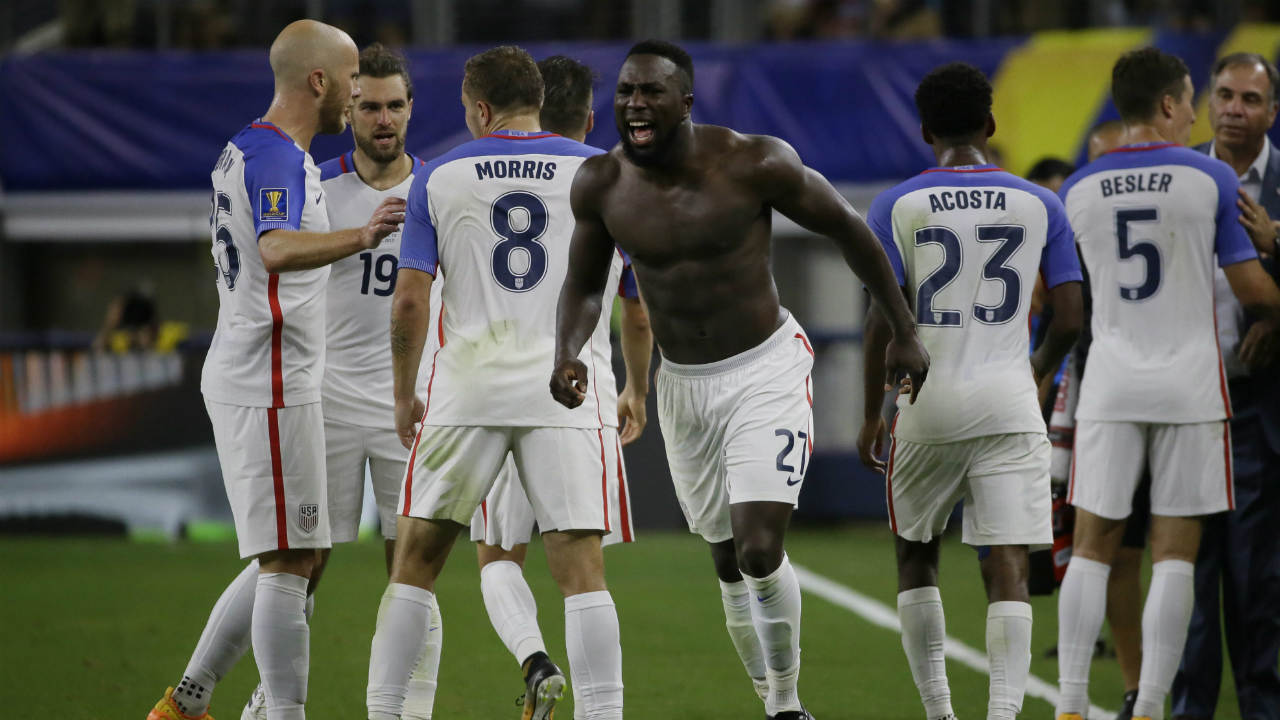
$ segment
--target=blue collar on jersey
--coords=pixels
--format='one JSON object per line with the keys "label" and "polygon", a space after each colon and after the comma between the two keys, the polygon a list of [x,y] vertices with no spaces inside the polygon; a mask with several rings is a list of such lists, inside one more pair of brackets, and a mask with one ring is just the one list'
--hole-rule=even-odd
{"label": "blue collar on jersey", "polygon": [[492,138],[518,140],[523,140],[553,137],[559,137],[558,134],[547,131],[529,131],[507,130],[502,130],[485,135],[477,139]]}
{"label": "blue collar on jersey", "polygon": [[1138,143],[1120,146],[1108,151],[1102,154],[1107,154],[1123,152],[1133,152],[1162,149],[1172,147],[1180,147],[1178,143],[1162,141],[1149,141],[1151,142]]}
{"label": "blue collar on jersey", "polygon": [[925,170],[922,174],[926,173],[941,172],[972,173],[983,172],[1000,172],[1004,169],[992,164],[984,164],[982,165],[972,165],[954,166],[936,167]]}

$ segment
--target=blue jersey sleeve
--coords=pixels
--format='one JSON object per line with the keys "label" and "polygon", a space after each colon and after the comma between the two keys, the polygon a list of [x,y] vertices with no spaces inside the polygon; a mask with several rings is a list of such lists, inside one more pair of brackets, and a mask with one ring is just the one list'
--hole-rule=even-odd
{"label": "blue jersey sleeve", "polygon": [[1065,208],[1056,195],[1046,192],[1040,197],[1045,204],[1048,215],[1048,229],[1045,248],[1042,253],[1040,267],[1047,289],[1068,282],[1083,282],[1083,277],[1075,244],[1073,231],[1066,216]]}
{"label": "blue jersey sleeve", "polygon": [[618,295],[624,298],[631,299],[635,299],[639,298],[638,286],[636,280],[630,257],[627,253],[619,248],[618,251],[624,262],[618,290]]}
{"label": "blue jersey sleeve", "polygon": [[252,208],[253,220],[257,236],[273,230],[300,230],[306,191],[305,153],[291,143],[281,142],[261,143],[245,156],[244,179],[246,189]]}
{"label": "blue jersey sleeve", "polygon": [[1243,226],[1239,222],[1240,211],[1237,204],[1239,180],[1225,163],[1217,163],[1222,166],[1214,176],[1218,186],[1219,194],[1218,208],[1216,216],[1215,249],[1219,266],[1221,267],[1257,258],[1257,253]]}
{"label": "blue jersey sleeve", "polygon": [[880,242],[887,256],[899,286],[906,286],[903,260],[893,236],[892,210],[899,194],[890,189],[876,197],[871,206],[867,215],[867,222],[872,231]]}
{"label": "blue jersey sleeve", "polygon": [[402,233],[401,252],[399,267],[415,269],[436,276],[439,262],[436,229],[430,217],[427,186],[429,173],[418,171],[411,186],[406,204],[406,210]]}

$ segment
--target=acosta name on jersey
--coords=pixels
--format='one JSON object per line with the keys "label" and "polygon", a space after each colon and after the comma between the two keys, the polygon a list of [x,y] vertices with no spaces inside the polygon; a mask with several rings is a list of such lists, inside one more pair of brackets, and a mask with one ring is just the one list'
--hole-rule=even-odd
{"label": "acosta name on jersey", "polygon": [[1003,191],[974,189],[962,191],[944,191],[929,195],[930,207],[931,212],[972,209],[989,209],[1006,210],[1006,196]]}
{"label": "acosta name on jersey", "polygon": [[556,163],[552,162],[525,160],[487,160],[483,162],[474,163],[478,181],[490,178],[512,178],[542,180],[551,180],[555,177]]}
{"label": "acosta name on jersey", "polygon": [[1120,175],[1110,178],[1104,178],[1100,180],[1100,186],[1103,198],[1121,194],[1140,192],[1168,192],[1172,177],[1170,173],[1152,173]]}

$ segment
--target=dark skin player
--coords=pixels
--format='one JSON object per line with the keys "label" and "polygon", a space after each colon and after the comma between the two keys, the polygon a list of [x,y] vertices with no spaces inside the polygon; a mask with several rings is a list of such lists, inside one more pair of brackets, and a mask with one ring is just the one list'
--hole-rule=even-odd
{"label": "dark skin player", "polygon": [[[832,238],[883,309],[894,334],[886,349],[886,369],[891,378],[909,376],[915,389],[924,382],[929,362],[887,259],[867,225],[821,175],[804,166],[791,146],[774,137],[742,135],[723,127],[692,124],[690,117],[693,100],[689,78],[677,64],[660,55],[632,54],[620,70],[613,110],[622,142],[606,154],[587,159],[574,181],[571,200],[576,220],[568,274],[558,307],[556,362],[551,381],[552,396],[569,408],[581,404],[586,390],[587,368],[576,358],[598,319],[614,244],[629,253],[649,310],[654,335],[665,357],[680,364],[706,364],[758,347],[785,321],[770,268],[771,219],[774,208],[808,230]],[[734,539],[710,545],[717,574],[726,582],[741,581],[741,571],[762,578],[779,568],[792,505],[779,502],[744,502],[729,506]]]}

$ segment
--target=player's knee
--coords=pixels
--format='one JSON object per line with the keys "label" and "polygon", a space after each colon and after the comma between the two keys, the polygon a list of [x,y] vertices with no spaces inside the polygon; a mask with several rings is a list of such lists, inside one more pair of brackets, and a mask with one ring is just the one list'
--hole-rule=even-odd
{"label": "player's knee", "polygon": [[310,579],[317,565],[317,552],[313,549],[303,549],[301,550],[280,550],[264,553],[258,557],[260,572],[265,573],[288,573]]}
{"label": "player's knee", "polygon": [[781,545],[769,542],[764,538],[754,538],[740,541],[737,548],[737,556],[738,566],[742,573],[758,578],[763,578],[773,573],[781,565],[783,552]]}

